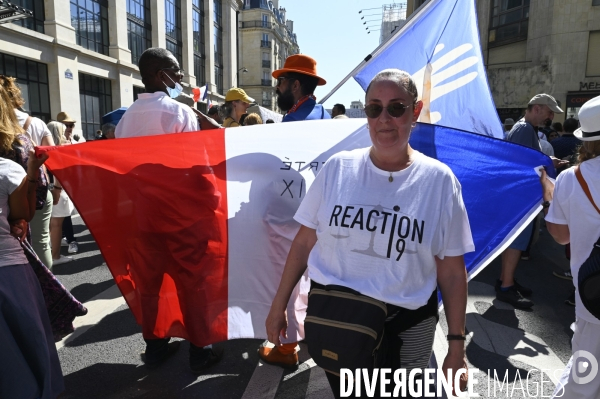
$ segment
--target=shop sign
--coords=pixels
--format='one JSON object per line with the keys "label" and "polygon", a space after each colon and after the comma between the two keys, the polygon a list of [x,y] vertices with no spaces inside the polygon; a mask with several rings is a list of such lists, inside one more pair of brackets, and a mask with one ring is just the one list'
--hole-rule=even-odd
{"label": "shop sign", "polygon": [[[566,107],[571,108],[579,108],[583,106],[586,102],[595,97],[600,95],[600,92],[584,92],[586,93],[567,94],[566,101]],[[600,91],[600,84],[598,88]]]}
{"label": "shop sign", "polygon": [[600,82],[580,82],[580,86],[579,90],[581,91],[594,90],[600,90]]}

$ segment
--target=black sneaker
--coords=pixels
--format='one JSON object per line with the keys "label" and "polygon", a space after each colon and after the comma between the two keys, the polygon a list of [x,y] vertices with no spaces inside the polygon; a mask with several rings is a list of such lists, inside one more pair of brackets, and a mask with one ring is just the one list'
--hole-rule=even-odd
{"label": "black sneaker", "polygon": [[[515,278],[514,281],[514,286],[520,294],[524,297],[530,297],[532,294],[532,290],[519,284],[517,280]],[[498,279],[496,281],[495,288],[495,292],[499,292],[501,287],[502,281]]]}
{"label": "black sneaker", "polygon": [[223,355],[223,348],[208,348],[198,347],[190,343],[190,356],[189,360],[192,373],[199,374],[220,361]]}
{"label": "black sneaker", "polygon": [[141,355],[142,360],[145,364],[147,368],[152,369],[157,367],[165,361],[178,350],[180,345],[180,341],[174,341],[172,342],[168,342],[164,347],[159,350],[154,350],[151,352],[148,351],[148,345],[145,353]]}
{"label": "black sneaker", "polygon": [[567,299],[565,300],[565,304],[572,306],[575,306],[575,290],[573,289],[571,293]]}
{"label": "black sneaker", "polygon": [[523,260],[527,261],[530,260],[530,255],[528,251],[522,251],[522,253],[520,259]]}
{"label": "black sneaker", "polygon": [[508,303],[519,309],[527,309],[531,308],[534,304],[532,301],[523,297],[516,288],[515,286],[511,286],[507,291],[499,290],[496,294],[496,298],[500,301]]}
{"label": "black sneaker", "polygon": [[553,275],[559,278],[572,281],[572,275],[570,270],[566,271],[564,270],[560,270],[562,271],[553,271]]}
{"label": "black sneaker", "polygon": [[524,297],[529,297],[532,295],[532,291],[530,288],[522,286],[522,285],[518,283],[517,279],[514,279],[514,286],[520,294]]}

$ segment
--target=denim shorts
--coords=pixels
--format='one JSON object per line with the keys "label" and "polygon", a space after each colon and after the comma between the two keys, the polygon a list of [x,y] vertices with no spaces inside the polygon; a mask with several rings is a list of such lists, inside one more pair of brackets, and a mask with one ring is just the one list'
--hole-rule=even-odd
{"label": "denim shorts", "polygon": [[535,221],[530,222],[526,228],[519,234],[509,246],[509,248],[513,249],[517,249],[522,251],[526,251],[528,247],[532,234]]}

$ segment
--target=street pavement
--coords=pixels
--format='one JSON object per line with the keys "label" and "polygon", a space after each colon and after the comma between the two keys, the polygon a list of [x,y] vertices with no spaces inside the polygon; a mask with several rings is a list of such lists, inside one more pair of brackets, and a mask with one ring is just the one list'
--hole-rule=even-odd
{"label": "street pavement", "polygon": [[[261,363],[256,351],[264,340],[252,339],[235,340],[214,344],[225,350],[223,360],[200,376],[192,375],[188,365],[188,342],[182,342],[179,351],[154,371],[146,369],[140,358],[144,345],[140,329],[119,292],[93,238],[79,216],[74,216],[73,223],[80,250],[72,262],[56,266],[52,271],[73,294],[89,308],[89,314],[75,320],[76,332],[57,344],[66,386],[62,399],[75,398],[225,398],[262,399],[304,398],[327,399],[332,397],[324,372],[309,358],[305,344],[301,344],[299,370],[292,372]],[[496,301],[493,287],[500,270],[500,260],[496,259],[469,283],[469,298],[467,308],[467,356],[470,369],[480,369],[474,389],[479,397],[548,398],[570,357],[571,324],[575,319],[573,307],[564,304],[572,286],[572,282],[554,277],[551,272],[568,269],[563,247],[555,243],[542,225],[538,240],[531,252],[531,260],[520,262],[517,272],[519,281],[533,289],[534,309],[529,311],[515,310],[512,306]],[[441,364],[445,355],[447,331],[445,317],[442,310],[434,344],[436,359]]]}

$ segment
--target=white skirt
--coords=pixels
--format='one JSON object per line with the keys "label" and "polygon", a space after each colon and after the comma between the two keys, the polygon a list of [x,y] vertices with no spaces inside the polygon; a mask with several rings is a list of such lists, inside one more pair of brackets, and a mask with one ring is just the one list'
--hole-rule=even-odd
{"label": "white skirt", "polygon": [[60,193],[60,198],[58,204],[52,206],[52,217],[66,217],[70,216],[74,209],[74,205],[63,188]]}

